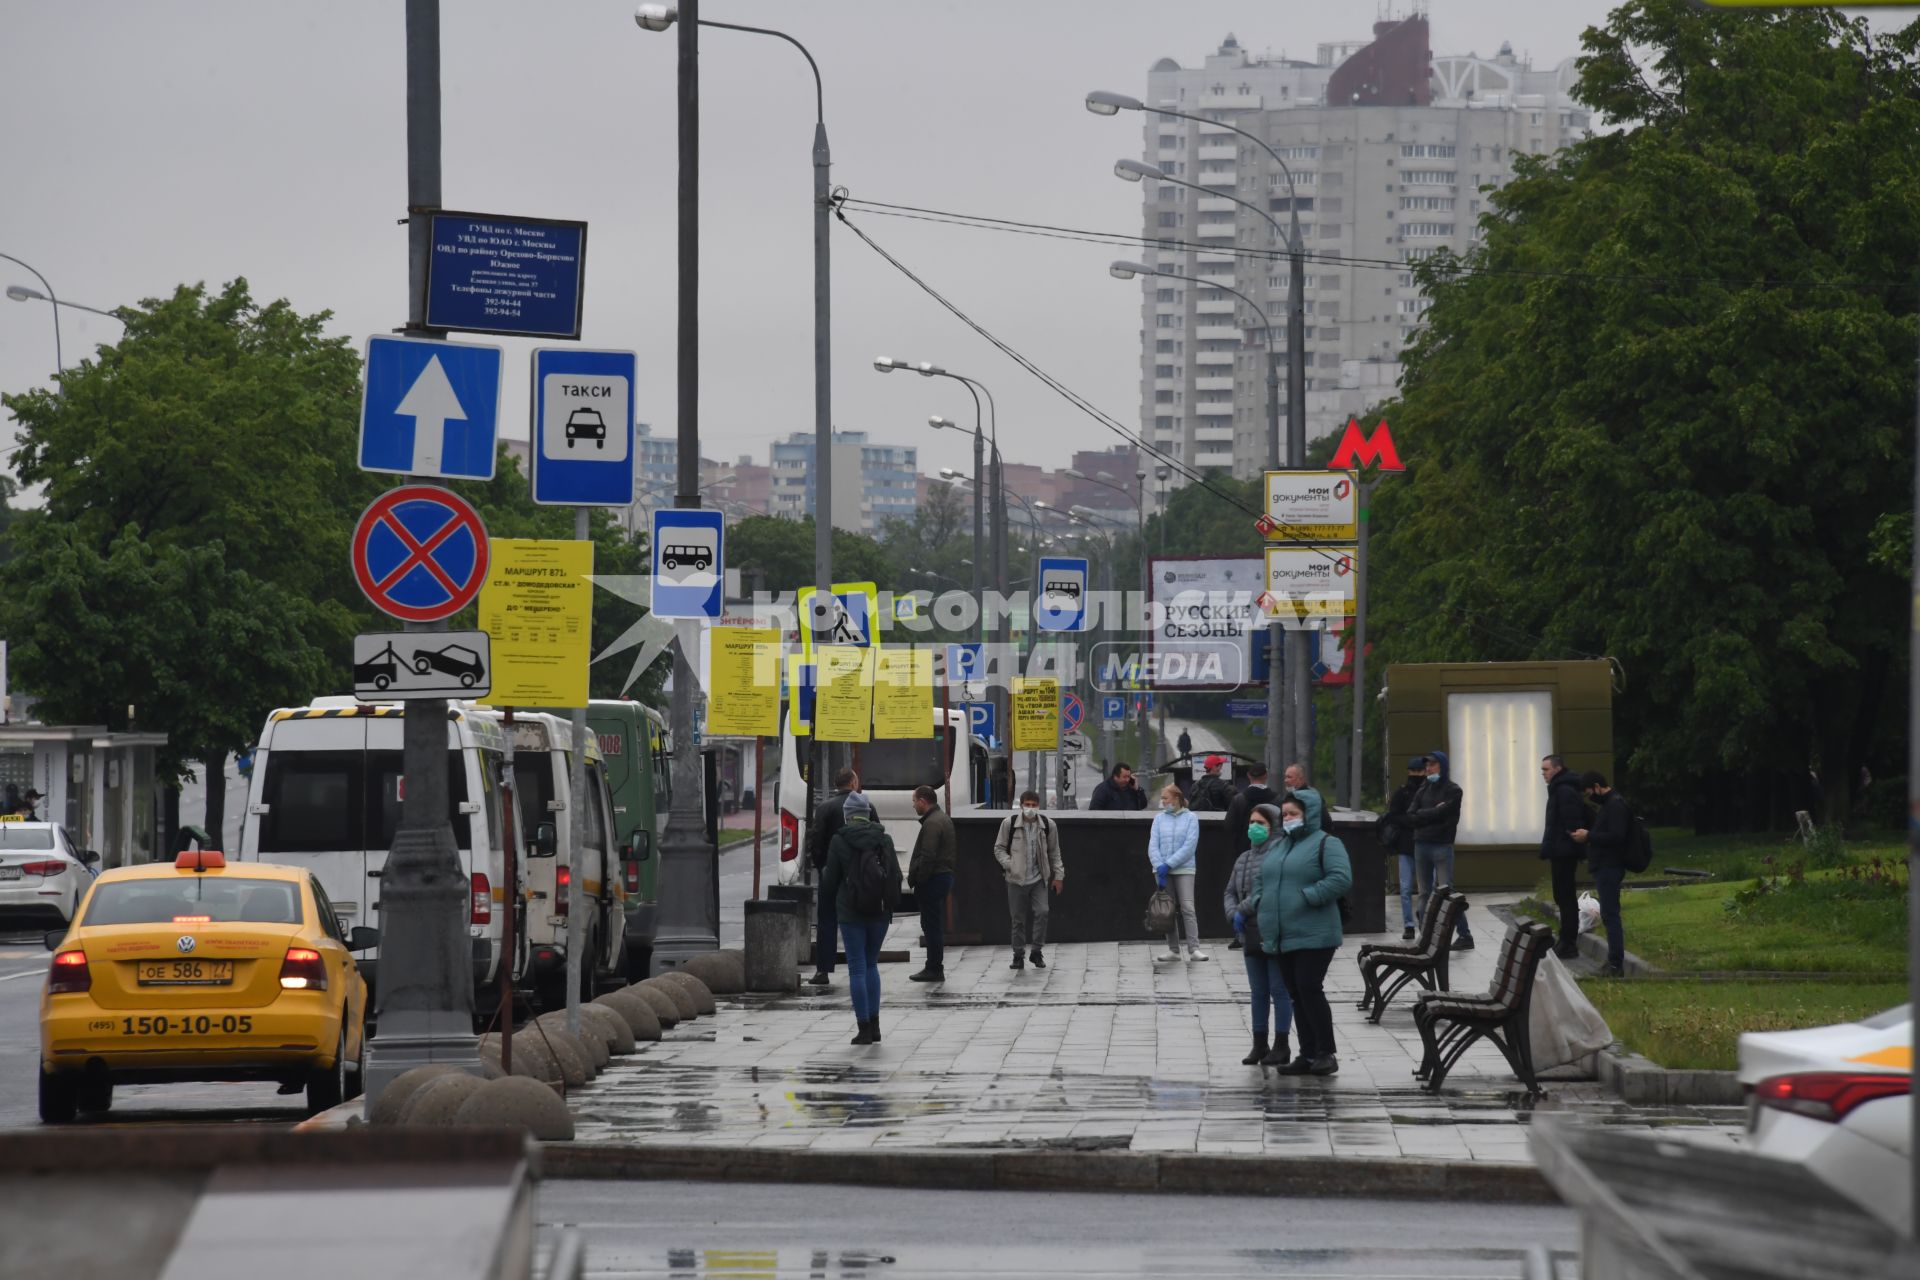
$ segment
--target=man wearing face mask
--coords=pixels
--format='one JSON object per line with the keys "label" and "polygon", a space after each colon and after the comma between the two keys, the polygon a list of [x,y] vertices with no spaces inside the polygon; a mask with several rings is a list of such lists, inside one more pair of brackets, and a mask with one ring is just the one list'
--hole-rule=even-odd
{"label": "man wearing face mask", "polygon": [[[1411,812],[1414,835],[1414,860],[1420,895],[1417,910],[1424,913],[1427,899],[1437,887],[1451,886],[1453,881],[1454,843],[1460,818],[1463,790],[1449,777],[1449,759],[1445,752],[1435,750],[1426,755],[1426,780],[1414,797]],[[1458,921],[1452,950],[1471,950],[1475,946],[1463,911]]]}
{"label": "man wearing face mask", "polygon": [[1023,970],[1030,958],[1035,968],[1046,968],[1043,952],[1049,911],[1048,888],[1057,895],[1064,886],[1064,865],[1056,824],[1040,812],[1040,796],[1030,789],[1021,795],[1019,811],[1001,822],[994,845],[994,854],[1006,878],[1011,922],[1012,970]]}

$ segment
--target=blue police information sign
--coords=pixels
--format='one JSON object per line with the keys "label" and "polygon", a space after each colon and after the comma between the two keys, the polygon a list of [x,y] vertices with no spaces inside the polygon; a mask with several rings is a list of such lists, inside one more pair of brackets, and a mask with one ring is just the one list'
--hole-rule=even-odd
{"label": "blue police information sign", "polygon": [[662,618],[717,619],[721,616],[724,574],[723,514],[714,510],[661,508],[653,511],[651,613]]}
{"label": "blue police information sign", "polygon": [[431,328],[483,333],[576,339],[580,337],[586,222],[441,211],[430,215],[431,251],[428,264],[426,325]]}
{"label": "blue police information sign", "polygon": [[633,434],[637,358],[634,353],[543,347],[533,352],[532,394],[531,495],[537,504],[584,506],[629,506],[634,497]]}

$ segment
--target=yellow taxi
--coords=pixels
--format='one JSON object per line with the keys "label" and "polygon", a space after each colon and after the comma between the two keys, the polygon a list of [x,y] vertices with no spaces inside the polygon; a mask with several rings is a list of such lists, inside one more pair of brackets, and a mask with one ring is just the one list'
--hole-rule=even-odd
{"label": "yellow taxi", "polygon": [[116,1083],[258,1080],[278,1081],[286,1093],[304,1089],[310,1113],[334,1106],[358,1092],[368,992],[352,953],[378,944],[377,929],[342,930],[319,882],[304,869],[251,862],[230,866],[218,851],[183,851],[174,862],[106,870],[92,885],[71,928],[46,935],[52,958],[40,1008],[39,1110],[43,1122],[64,1124],[79,1111],[106,1112]]}

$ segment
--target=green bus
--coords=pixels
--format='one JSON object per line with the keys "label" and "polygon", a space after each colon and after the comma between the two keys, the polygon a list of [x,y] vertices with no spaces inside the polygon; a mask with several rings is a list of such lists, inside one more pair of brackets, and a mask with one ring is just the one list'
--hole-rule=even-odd
{"label": "green bus", "polygon": [[631,699],[594,699],[588,704],[588,728],[596,735],[612,800],[615,847],[620,850],[625,907],[626,953],[630,982],[648,977],[656,936],[658,908],[658,848],[670,807],[670,746],[665,719],[652,708]]}

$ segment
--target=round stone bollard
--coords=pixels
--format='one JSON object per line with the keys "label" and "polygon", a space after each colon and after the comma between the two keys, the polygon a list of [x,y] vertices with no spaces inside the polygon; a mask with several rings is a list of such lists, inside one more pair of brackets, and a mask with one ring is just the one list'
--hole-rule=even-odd
{"label": "round stone bollard", "polygon": [[683,963],[677,971],[699,979],[714,995],[739,994],[745,990],[745,954],[738,950],[719,950],[693,956]]}
{"label": "round stone bollard", "polygon": [[369,1115],[369,1124],[376,1126],[394,1125],[401,1122],[401,1117],[416,1091],[436,1078],[460,1071],[457,1067],[446,1064],[429,1064],[410,1069],[394,1079],[382,1090]]}
{"label": "round stone bollard", "polygon": [[662,975],[662,980],[675,984],[688,992],[694,1000],[697,1012],[701,1015],[710,1015],[716,1012],[717,1006],[711,990],[698,977],[677,968]]}
{"label": "round stone bollard", "polygon": [[687,987],[661,976],[648,979],[640,985],[643,989],[657,992],[667,997],[675,1005],[679,1022],[687,1022],[696,1019],[700,1012],[698,1002]]}
{"label": "round stone bollard", "polygon": [[575,1136],[574,1120],[566,1105],[550,1087],[537,1081],[521,1077],[509,1077],[485,1083],[465,1099],[450,1122],[457,1126],[514,1127],[526,1130],[533,1138],[543,1141],[568,1141]]}
{"label": "round stone bollard", "polygon": [[592,1024],[605,1042],[610,1053],[617,1055],[634,1053],[635,1039],[632,1030],[623,1016],[609,1007],[596,1003],[581,1006],[582,1027]]}
{"label": "round stone bollard", "polygon": [[[524,1029],[514,1034],[511,1041],[513,1064],[512,1076],[530,1078],[544,1082],[562,1080],[560,1068],[536,1030]],[[499,1059],[499,1045],[497,1032],[481,1037],[481,1052],[497,1063]]]}
{"label": "round stone bollard", "polygon": [[[592,1074],[596,1075],[608,1065],[611,1055],[609,1047],[600,1033],[585,1017],[584,1012],[578,1033],[571,1033],[578,1042],[590,1065]],[[565,1013],[556,1011],[542,1016],[537,1021],[551,1034],[557,1033],[568,1034],[568,1019]]]}
{"label": "round stone bollard", "polygon": [[449,1125],[462,1104],[488,1082],[479,1077],[456,1070],[430,1080],[414,1091],[402,1113],[398,1123],[404,1126],[442,1127]]}
{"label": "round stone bollard", "polygon": [[680,1020],[680,1004],[668,991],[641,983],[632,985],[625,989],[625,993],[640,999],[652,1009],[662,1029],[672,1029]]}
{"label": "round stone bollard", "polygon": [[555,1064],[560,1078],[569,1089],[583,1087],[592,1077],[591,1060],[583,1043],[560,1027],[543,1022],[536,1026],[531,1025],[515,1036],[515,1056],[517,1064],[522,1038],[540,1042]]}
{"label": "round stone bollard", "polygon": [[635,1042],[661,1040],[662,1030],[659,1017],[652,1006],[639,994],[624,989],[595,998],[594,1004],[612,1009],[625,1019]]}
{"label": "round stone bollard", "polygon": [[787,900],[757,899],[745,902],[745,950],[743,954],[743,988],[755,992],[798,992],[799,972],[793,961],[795,933],[804,929],[799,903]]}

